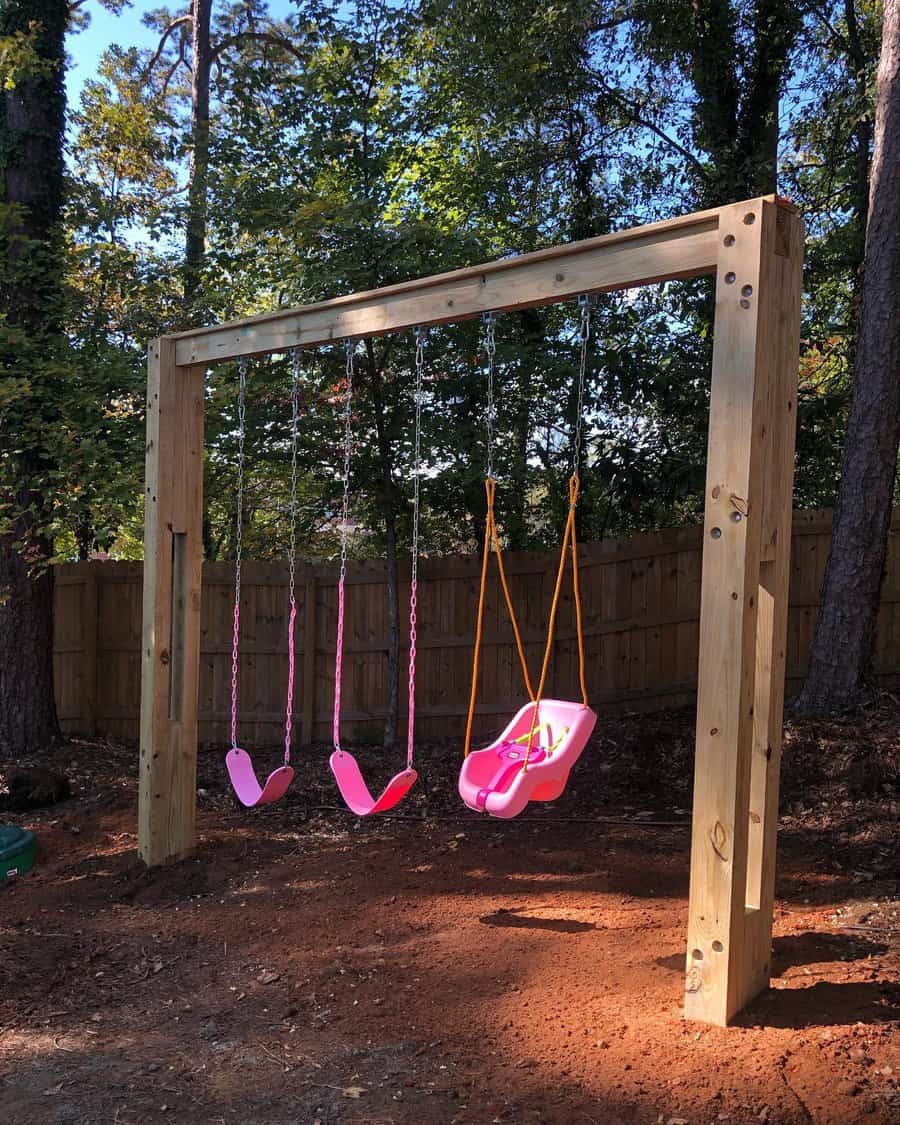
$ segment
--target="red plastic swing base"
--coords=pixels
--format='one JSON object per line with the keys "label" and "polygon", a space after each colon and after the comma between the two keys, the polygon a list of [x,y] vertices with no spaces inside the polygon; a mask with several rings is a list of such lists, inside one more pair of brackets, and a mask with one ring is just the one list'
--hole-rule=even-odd
{"label": "red plastic swing base", "polygon": [[241,748],[231,748],[226,757],[226,765],[234,791],[241,803],[248,808],[272,803],[282,798],[292,781],[295,771],[291,766],[285,765],[277,768],[271,773],[262,787],[258,783],[250,756]]}
{"label": "red plastic swing base", "polygon": [[406,795],[417,780],[417,772],[411,768],[406,769],[394,776],[377,799],[373,798],[364,780],[359,766],[354,756],[346,751],[335,751],[330,757],[330,766],[341,794],[348,807],[357,815],[364,816],[388,811],[396,806]]}

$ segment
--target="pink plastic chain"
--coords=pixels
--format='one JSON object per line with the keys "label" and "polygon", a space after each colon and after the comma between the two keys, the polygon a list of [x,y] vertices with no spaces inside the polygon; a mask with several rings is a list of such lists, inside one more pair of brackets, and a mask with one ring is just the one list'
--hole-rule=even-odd
{"label": "pink plastic chain", "polygon": [[345,601],[345,580],[342,574],[338,586],[338,608],[336,649],[333,726],[333,744],[335,750],[340,751],[340,728],[342,668]]}
{"label": "pink plastic chain", "polygon": [[232,661],[233,665],[232,678],[231,707],[231,740],[232,748],[237,748],[237,677],[238,647],[240,631],[240,607],[239,600],[236,600],[233,610],[233,640]]}
{"label": "pink plastic chain", "polygon": [[288,640],[289,666],[287,690],[284,745],[285,745],[284,761],[287,766],[290,762],[293,718],[293,702],[295,671],[294,635],[297,612],[296,600],[292,592],[291,596],[288,626]]}
{"label": "pink plastic chain", "polygon": [[[410,641],[408,672],[408,712],[407,769],[412,771],[414,760],[415,685],[417,645],[417,569],[418,561],[421,419],[425,332],[419,328],[416,334],[416,373],[415,461],[409,631]],[[343,495],[341,533],[341,562],[338,586],[338,605],[335,670],[333,723],[333,745],[336,752],[341,753],[340,728],[345,601],[345,587],[350,459],[350,408],[352,392],[353,360],[353,342],[348,340],[346,344],[346,370],[347,388],[344,407],[344,442]]]}
{"label": "pink plastic chain", "polygon": [[407,768],[412,770],[414,758],[415,682],[417,630],[417,581],[413,580],[411,584],[410,597],[410,644],[408,674],[408,723]]}

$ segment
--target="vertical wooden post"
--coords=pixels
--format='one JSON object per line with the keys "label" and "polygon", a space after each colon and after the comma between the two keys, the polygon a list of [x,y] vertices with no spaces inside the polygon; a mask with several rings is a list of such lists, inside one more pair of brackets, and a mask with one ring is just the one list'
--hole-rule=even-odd
{"label": "vertical wooden post", "polygon": [[97,732],[98,642],[99,625],[98,568],[101,564],[95,561],[85,563],[86,573],[82,605],[83,639],[82,664],[82,682],[83,686],[82,705],[83,723],[81,730],[86,737],[94,737]]}
{"label": "vertical wooden post", "polygon": [[[783,694],[783,656],[787,601],[785,554],[789,554],[795,392],[784,402],[787,387],[796,383],[802,232],[799,219],[777,202],[757,200],[720,210],[714,346],[704,526],[697,723],[685,1016],[723,1025],[768,982],[772,886],[756,898],[769,902],[768,916],[747,900],[750,843],[751,783],[765,796],[765,823],[760,837],[774,844],[773,818],[777,818],[777,771],[752,771],[754,738],[763,721],[768,746],[777,725],[779,743]],[[769,545],[776,526],[782,541],[777,552]],[[760,704],[765,710],[764,721],[753,713]],[[772,884],[774,861],[764,875]],[[764,960],[753,953],[766,947]]]}
{"label": "vertical wooden post", "polygon": [[173,861],[191,852],[195,836],[197,725],[199,670],[203,460],[203,376],[201,371],[176,367],[174,339],[163,338],[151,343],[148,356],[145,546],[142,637],[142,671],[138,835],[140,856],[150,866]]}
{"label": "vertical wooden post", "polygon": [[308,579],[305,586],[303,640],[302,703],[301,739],[302,745],[308,745],[313,741],[314,731],[316,692],[317,599],[318,595],[317,580],[313,572]]}
{"label": "vertical wooden post", "polygon": [[774,277],[764,296],[770,329],[765,341],[771,368],[764,489],[762,560],[759,579],[753,749],[751,768],[744,966],[745,990],[748,999],[769,985],[779,785],[783,727],[789,588],[791,567],[792,511],[804,232],[801,218],[781,206],[776,213]]}

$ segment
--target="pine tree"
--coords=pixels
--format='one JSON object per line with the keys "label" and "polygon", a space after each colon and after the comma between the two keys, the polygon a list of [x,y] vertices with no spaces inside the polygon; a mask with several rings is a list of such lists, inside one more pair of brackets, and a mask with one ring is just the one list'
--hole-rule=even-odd
{"label": "pine tree", "polygon": [[69,14],[68,0],[6,0],[0,10],[0,42],[5,71],[0,106],[0,172],[4,189],[0,208],[0,578],[0,756],[11,758],[39,749],[58,735],[52,668],[53,586],[50,569],[55,395],[52,387],[60,372],[62,297],[62,253],[60,219],[63,200],[64,40]]}

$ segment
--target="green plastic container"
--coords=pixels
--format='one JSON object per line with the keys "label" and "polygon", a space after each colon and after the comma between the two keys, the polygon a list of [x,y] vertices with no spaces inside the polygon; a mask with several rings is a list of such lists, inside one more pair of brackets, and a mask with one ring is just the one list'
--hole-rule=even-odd
{"label": "green plastic container", "polygon": [[8,880],[31,870],[35,859],[36,845],[35,836],[31,831],[17,827],[0,825],[0,884]]}

